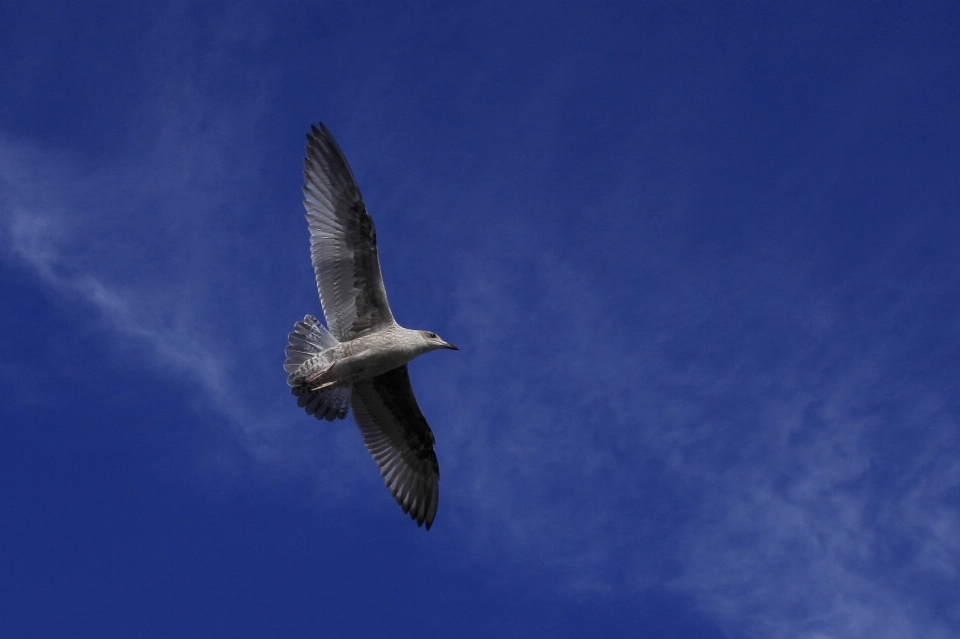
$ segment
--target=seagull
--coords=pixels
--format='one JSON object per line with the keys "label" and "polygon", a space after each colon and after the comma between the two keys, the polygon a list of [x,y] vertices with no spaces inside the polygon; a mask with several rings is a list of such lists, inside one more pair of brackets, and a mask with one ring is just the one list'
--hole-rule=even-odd
{"label": "seagull", "polygon": [[434,450],[435,438],[415,398],[406,364],[423,353],[441,349],[460,350],[431,331],[405,329],[395,321],[388,302],[379,265],[375,227],[346,158],[329,130],[321,123],[307,135],[303,194],[310,236],[311,256],[327,328],[310,314],[296,324],[289,336],[284,367],[297,404],[319,420],[344,419],[352,406],[354,418],[390,492],[406,514],[429,531],[436,516],[439,499],[439,464]]}

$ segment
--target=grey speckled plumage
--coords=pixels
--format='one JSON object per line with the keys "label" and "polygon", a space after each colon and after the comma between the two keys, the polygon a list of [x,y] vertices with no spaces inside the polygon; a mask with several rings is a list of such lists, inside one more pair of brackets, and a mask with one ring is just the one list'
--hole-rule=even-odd
{"label": "grey speckled plumage", "polygon": [[414,396],[406,364],[420,354],[441,348],[458,349],[431,332],[406,329],[397,324],[390,310],[379,266],[376,231],[350,167],[332,135],[322,123],[308,135],[304,176],[304,201],[310,234],[311,255],[322,305],[329,330],[309,314],[290,332],[284,367],[297,402],[309,414],[328,421],[345,418],[351,406],[366,446],[373,456],[390,491],[402,508],[419,524],[430,528],[436,515],[439,498],[439,466],[434,450],[434,436]]}

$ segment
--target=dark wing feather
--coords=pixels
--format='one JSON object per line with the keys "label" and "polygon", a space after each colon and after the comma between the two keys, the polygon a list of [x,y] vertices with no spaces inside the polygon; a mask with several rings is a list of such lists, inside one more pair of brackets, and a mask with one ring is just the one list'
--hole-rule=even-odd
{"label": "dark wing feather", "polygon": [[361,336],[377,328],[394,323],[381,276],[374,223],[367,211],[352,172],[341,150],[327,128],[321,123],[319,129],[312,127],[306,150],[304,178],[304,202],[310,233],[311,255],[322,305],[328,326],[338,340],[345,341]]}
{"label": "dark wing feather", "polygon": [[352,402],[355,418],[361,430],[366,446],[373,456],[389,489],[406,514],[429,530],[436,515],[439,498],[439,465],[433,448],[435,441],[433,434],[416,401],[406,364],[373,378],[357,382],[353,387]]}

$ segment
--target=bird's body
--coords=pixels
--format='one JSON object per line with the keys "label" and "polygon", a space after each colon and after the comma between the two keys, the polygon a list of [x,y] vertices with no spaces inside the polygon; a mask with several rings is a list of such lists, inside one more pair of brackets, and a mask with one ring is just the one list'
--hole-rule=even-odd
{"label": "bird's body", "polygon": [[348,163],[329,131],[322,124],[308,136],[304,191],[306,214],[311,235],[311,255],[328,330],[310,314],[295,324],[286,352],[285,370],[289,373],[288,382],[301,407],[317,419],[344,419],[352,406],[367,448],[375,458],[388,487],[402,508],[421,525],[430,528],[436,514],[439,497],[439,466],[433,449],[434,437],[413,395],[406,364],[423,353],[443,348],[458,349],[431,332],[406,329],[397,324],[389,307],[379,267],[376,232]]}
{"label": "bird's body", "polygon": [[351,385],[358,381],[371,378],[403,365],[420,355],[441,346],[433,347],[419,331],[404,328],[394,324],[371,333],[327,348],[305,361],[289,378],[290,386],[314,383],[314,387],[327,384],[331,387],[338,384]]}

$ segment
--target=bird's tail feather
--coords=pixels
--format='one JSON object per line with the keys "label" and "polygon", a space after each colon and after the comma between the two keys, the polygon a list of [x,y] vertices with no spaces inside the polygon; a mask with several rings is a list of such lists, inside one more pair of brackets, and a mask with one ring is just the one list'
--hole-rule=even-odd
{"label": "bird's tail feather", "polygon": [[294,331],[289,334],[288,339],[289,343],[285,350],[286,358],[284,369],[289,373],[294,373],[305,362],[321,351],[339,344],[337,339],[312,315],[306,315],[303,321],[296,322]]}
{"label": "bird's tail feather", "polygon": [[309,315],[296,323],[294,330],[288,337],[289,343],[285,351],[287,359],[284,364],[284,369],[291,374],[287,381],[292,384],[292,394],[296,396],[298,405],[304,408],[307,413],[328,421],[345,418],[349,409],[351,386],[336,386],[320,390],[311,390],[309,384],[291,382],[300,366],[318,353],[339,343],[336,339],[315,317]]}
{"label": "bird's tail feather", "polygon": [[349,411],[352,386],[347,385],[337,386],[321,390],[314,391],[310,389],[308,385],[304,384],[292,387],[292,394],[296,396],[298,406],[303,407],[308,414],[313,415],[319,420],[323,419],[330,421],[337,419],[344,419]]}

